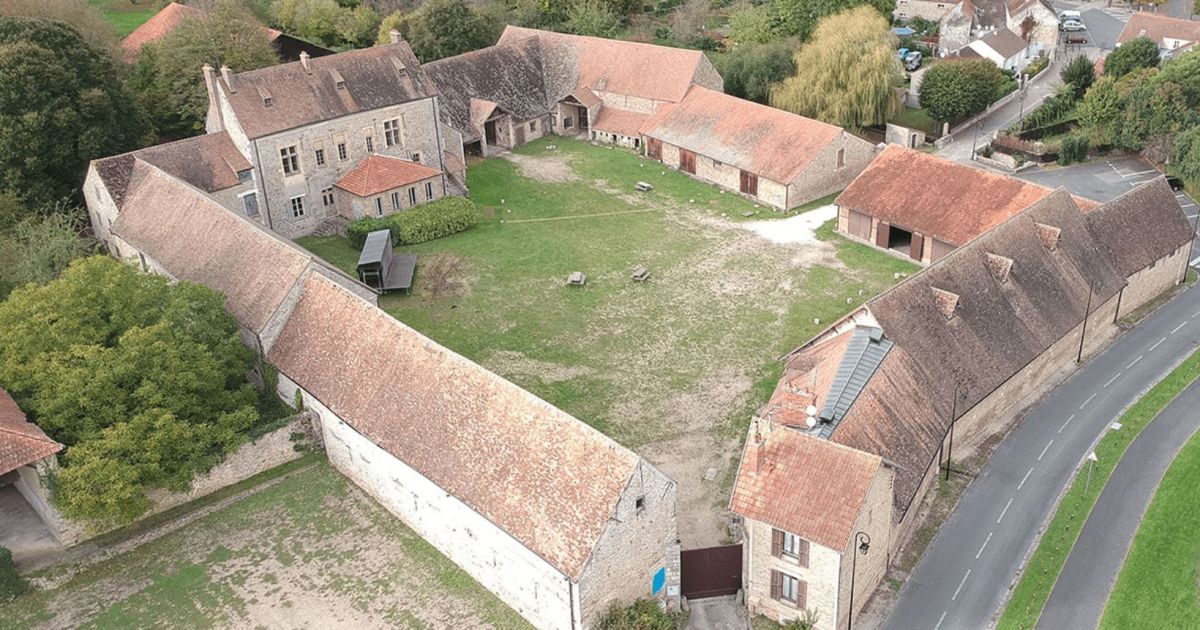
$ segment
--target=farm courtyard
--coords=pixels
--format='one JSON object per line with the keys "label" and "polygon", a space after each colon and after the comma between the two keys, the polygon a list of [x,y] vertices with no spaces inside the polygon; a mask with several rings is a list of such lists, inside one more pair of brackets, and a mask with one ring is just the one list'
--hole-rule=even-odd
{"label": "farm courtyard", "polygon": [[[834,235],[831,208],[816,208],[829,199],[788,214],[765,208],[626,151],[563,138],[547,138],[472,165],[467,175],[472,198],[483,213],[480,224],[465,233],[395,251],[419,254],[413,294],[382,296],[380,306],[408,325],[542,397],[642,454],[679,483],[679,530],[685,549],[720,544],[727,535],[726,503],[743,436],[752,412],[767,399],[782,368],[777,358],[916,268],[911,264]],[[358,253],[344,237],[304,237],[300,243],[353,275]],[[567,286],[566,277],[575,270],[587,275],[586,287]],[[636,284],[629,275],[639,265],[650,271],[649,281]],[[651,192],[638,193],[633,185],[642,180],[655,186]]]}

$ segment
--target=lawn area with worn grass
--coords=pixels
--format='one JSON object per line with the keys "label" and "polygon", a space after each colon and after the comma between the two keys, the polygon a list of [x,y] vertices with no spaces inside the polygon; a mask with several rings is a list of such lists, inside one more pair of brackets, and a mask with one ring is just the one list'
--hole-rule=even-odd
{"label": "lawn area with worn grass", "polygon": [[[747,228],[784,230],[807,215],[789,218],[631,153],[553,137],[523,146],[513,155],[485,160],[469,168],[468,185],[483,218],[475,229],[436,241],[396,250],[419,254],[413,294],[383,296],[379,305],[405,323],[539,395],[647,457],[680,483],[680,529],[688,545],[717,544],[725,534],[716,514],[722,513],[740,440],[753,410],[764,402],[778,376],[778,357],[916,267],[906,262],[834,235],[829,224],[799,243],[776,244]],[[352,273],[358,253],[341,237],[300,239],[313,252]],[[573,270],[587,274],[586,288],[567,287],[565,280]],[[633,283],[629,273],[640,264],[652,273],[647,283]],[[637,181],[652,183],[653,192],[634,192]],[[757,212],[747,221],[741,213]]]}
{"label": "lawn area with worn grass", "polygon": [[59,567],[32,576],[44,586],[0,607],[1,626],[14,630],[33,627],[134,628],[176,627],[445,628],[488,627],[522,629],[529,627],[518,615],[329,466],[321,457],[314,464],[275,484],[129,552],[87,568]]}
{"label": "lawn area with worn grass", "polygon": [[135,4],[129,0],[88,0],[89,4],[98,7],[104,19],[112,25],[119,37],[123,39],[156,14],[160,6],[147,0]]}
{"label": "lawn area with worn grass", "polygon": [[[1087,482],[1088,475],[1077,475],[1060,501],[1049,525],[1025,568],[997,626],[1001,630],[1026,630],[1034,628],[1085,522],[1114,469],[1129,446],[1138,435],[1167,405],[1200,376],[1200,353],[1196,351],[1136,402],[1117,420],[1124,427],[1119,431],[1108,431],[1097,444],[1095,451],[1098,460],[1092,470],[1091,484]],[[1141,626],[1159,628],[1178,628],[1194,626],[1168,624]],[[1194,571],[1197,557],[1194,553],[1189,557]],[[1193,492],[1190,509],[1195,509],[1195,496]],[[1195,529],[1187,535],[1195,539]],[[1194,580],[1188,584],[1196,588]]]}
{"label": "lawn area with worn grass", "polygon": [[1196,433],[1184,445],[1165,474],[1143,519],[1107,604],[1099,628],[1103,630],[1186,628],[1200,628],[1200,535],[1200,513],[1196,480],[1200,478],[1200,433]]}

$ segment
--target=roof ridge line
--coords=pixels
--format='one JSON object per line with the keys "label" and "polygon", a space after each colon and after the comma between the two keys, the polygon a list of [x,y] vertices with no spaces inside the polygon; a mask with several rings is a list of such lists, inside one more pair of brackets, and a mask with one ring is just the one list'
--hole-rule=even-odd
{"label": "roof ridge line", "polygon": [[[66,447],[58,442],[52,439],[48,436],[42,437],[33,436],[1,426],[0,427],[0,431],[35,441],[47,443]],[[40,431],[41,431],[40,427],[26,419],[25,422],[32,425]],[[45,435],[43,431],[43,436]]]}

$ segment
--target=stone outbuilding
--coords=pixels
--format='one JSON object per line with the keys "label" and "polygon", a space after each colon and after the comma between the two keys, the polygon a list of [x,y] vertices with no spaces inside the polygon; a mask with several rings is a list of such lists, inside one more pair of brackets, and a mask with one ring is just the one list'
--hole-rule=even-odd
{"label": "stone outbuilding", "polygon": [[874,145],[836,126],[735,97],[697,85],[692,87],[680,103],[663,105],[641,126],[646,156],[699,178],[737,192],[777,209],[786,210],[841,190],[859,175],[876,154]]}
{"label": "stone outbuilding", "polygon": [[57,468],[57,454],[63,450],[64,446],[50,438],[37,426],[31,423],[8,392],[0,387],[0,546],[12,551],[14,561],[19,567],[41,555],[54,553],[75,542],[81,532],[79,528],[66,521],[52,503],[47,479]]}
{"label": "stone outbuilding", "polygon": [[334,205],[338,214],[350,220],[355,220],[365,217],[380,217],[414,207],[442,197],[444,193],[442,171],[406,159],[373,153],[364,159],[353,169],[335,183]]}

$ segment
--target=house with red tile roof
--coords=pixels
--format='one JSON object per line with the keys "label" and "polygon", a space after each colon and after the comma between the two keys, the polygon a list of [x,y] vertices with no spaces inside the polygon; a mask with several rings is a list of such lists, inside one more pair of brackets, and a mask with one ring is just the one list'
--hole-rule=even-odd
{"label": "house with red tile roof", "polygon": [[876,154],[874,145],[836,126],[729,95],[694,84],[679,103],[662,104],[641,126],[645,155],[696,177],[716,184],[778,209],[787,210],[841,190],[859,175]]}
{"label": "house with red tile roof", "polygon": [[1136,12],[1130,18],[1119,35],[1116,43],[1117,47],[1138,37],[1147,37],[1157,44],[1162,58],[1166,59],[1193,49],[1200,40],[1200,22],[1143,12]]}
{"label": "house with red tile roof", "polygon": [[[931,263],[993,228],[1051,193],[1050,189],[1015,178],[985,171],[897,145],[889,145],[835,200],[839,213],[837,230],[845,235],[922,263]],[[1075,199],[1086,210],[1097,205],[1088,200]]]}
{"label": "house with red tile roof", "polygon": [[[12,505],[0,505],[7,519],[14,519],[0,526],[0,546],[12,550],[15,563],[20,564],[29,556],[54,548],[54,543],[63,541],[62,536],[69,536],[69,527],[52,503],[43,478],[58,468],[56,455],[65,447],[49,437],[36,425],[29,420],[6,389],[0,388],[0,503],[12,502]],[[48,530],[52,536],[39,536],[30,529],[41,531]]]}
{"label": "house with red tile roof", "polygon": [[[190,19],[204,19],[205,13],[201,9],[171,1],[157,13],[127,36],[121,43],[123,59],[131,63],[136,60],[141,48],[146,45],[159,42],[182,23]],[[315,57],[333,54],[332,51],[274,29],[263,27],[281,61],[297,61],[301,52]]]}
{"label": "house with red tile roof", "polygon": [[[784,358],[784,371],[769,402],[753,416],[730,507],[745,519],[747,563],[743,582],[750,610],[784,622],[798,617],[805,608],[819,612],[819,630],[839,629],[850,612],[846,559],[859,552],[854,613],[881,579],[888,563],[914,531],[915,515],[943,466],[984,451],[986,442],[1010,429],[1024,408],[1071,375],[1079,357],[1090,357],[1120,332],[1116,320],[1182,281],[1193,234],[1166,181],[1158,179],[1086,213],[1063,188],[1045,195],[839,320]],[[1146,236],[1136,247],[1121,247],[1131,232]]]}
{"label": "house with red tile roof", "polygon": [[343,217],[354,221],[367,216],[380,217],[407,209],[442,197],[444,193],[441,183],[442,171],[404,158],[378,154],[371,154],[335,183],[335,206]]}

